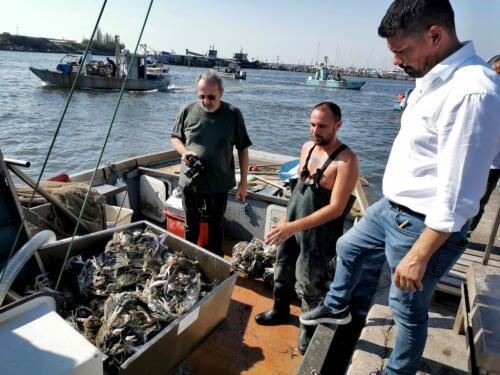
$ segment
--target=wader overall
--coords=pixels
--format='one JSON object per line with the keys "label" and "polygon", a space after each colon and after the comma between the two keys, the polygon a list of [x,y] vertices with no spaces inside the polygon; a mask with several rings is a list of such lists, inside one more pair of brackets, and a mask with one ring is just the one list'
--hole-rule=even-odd
{"label": "wader overall", "polygon": [[[343,214],[339,217],[318,227],[299,232],[290,238],[278,249],[276,262],[274,266],[274,289],[273,294],[274,304],[273,309],[256,317],[258,324],[278,324],[288,321],[290,308],[290,303],[295,291],[302,303],[302,313],[315,307],[327,291],[329,282],[333,279],[333,259],[336,253],[335,248],[336,241],[343,233],[343,228],[345,217],[350,210],[355,198],[351,196]],[[307,167],[315,145],[311,148],[301,172],[299,180],[293,190],[287,209],[287,222],[294,221],[305,217],[328,205],[331,199],[331,191],[320,186],[320,181],[324,172],[334,159],[348,147],[341,144],[329,157],[321,168],[311,175]],[[314,331],[314,327],[301,327],[299,339],[299,351],[305,351]]]}

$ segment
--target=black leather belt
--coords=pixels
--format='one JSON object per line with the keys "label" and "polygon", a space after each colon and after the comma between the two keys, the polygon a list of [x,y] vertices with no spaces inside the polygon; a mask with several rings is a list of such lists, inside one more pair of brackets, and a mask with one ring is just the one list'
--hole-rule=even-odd
{"label": "black leather belt", "polygon": [[390,205],[394,208],[402,212],[406,213],[422,220],[423,221],[425,221],[426,215],[416,212],[407,207],[394,202],[389,200]]}

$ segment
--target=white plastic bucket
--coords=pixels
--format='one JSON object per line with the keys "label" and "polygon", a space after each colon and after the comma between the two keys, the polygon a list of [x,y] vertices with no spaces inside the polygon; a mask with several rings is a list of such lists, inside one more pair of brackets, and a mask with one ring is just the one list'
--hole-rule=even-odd
{"label": "white plastic bucket", "polygon": [[107,228],[112,228],[124,225],[130,223],[132,218],[133,210],[128,208],[109,205],[106,204],[104,205],[105,209],[107,225]]}

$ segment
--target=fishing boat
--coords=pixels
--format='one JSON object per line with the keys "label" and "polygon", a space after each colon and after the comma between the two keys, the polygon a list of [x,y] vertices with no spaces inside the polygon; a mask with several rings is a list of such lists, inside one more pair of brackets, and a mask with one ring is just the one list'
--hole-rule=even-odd
{"label": "fishing boat", "polygon": [[333,79],[329,77],[328,59],[325,56],[325,61],[318,67],[314,77],[311,76],[310,75],[306,81],[306,85],[310,86],[319,87],[339,89],[359,90],[367,82],[363,81],[359,81],[349,80],[342,78],[339,72],[334,73]]}
{"label": "fishing boat", "polygon": [[[82,89],[113,90],[120,90],[125,78],[121,73],[118,77],[112,77],[109,69],[106,68],[104,63],[92,66],[88,64],[85,71],[81,75],[78,80],[77,88]],[[149,72],[145,77],[140,75],[141,67],[137,64],[129,65],[127,69],[132,69],[125,86],[125,90],[132,91],[147,91],[158,90],[162,91],[167,90],[170,83],[170,78],[167,74],[155,72]],[[63,64],[63,71],[35,68],[30,66],[30,70],[47,85],[67,88],[71,88],[76,77],[77,73],[72,66],[65,68]]]}
{"label": "fishing boat", "polygon": [[[205,301],[209,306],[208,314],[215,314],[211,324],[202,329],[198,326],[198,332],[191,330],[188,334],[197,338],[192,342],[183,342],[183,349],[165,364],[146,364],[146,357],[168,352],[174,343],[167,332],[160,335],[155,345],[149,345],[124,364],[123,373],[139,373],[130,370],[140,368],[161,369],[164,373],[187,358],[221,321],[223,317],[227,319],[224,330],[221,350],[233,352],[232,356],[237,356],[239,340],[257,340],[263,356],[255,366],[264,373],[273,369],[283,373],[296,372],[302,360],[297,350],[298,327],[292,324],[278,328],[279,334],[272,340],[268,340],[269,327],[258,326],[248,314],[243,321],[238,305],[252,306],[253,314],[268,308],[272,298],[272,290],[265,287],[261,279],[238,278],[237,273],[232,276],[228,273],[233,247],[238,241],[249,241],[255,237],[263,239],[267,230],[285,214],[288,197],[286,180],[296,176],[298,160],[290,156],[250,150],[251,167],[249,178],[249,194],[244,204],[234,198],[234,190],[230,192],[225,218],[225,264],[219,257],[210,255],[200,247],[189,243],[182,239],[182,217],[166,213],[166,203],[177,187],[180,170],[180,159],[175,150],[136,157],[100,167],[96,174],[95,187],[107,199],[108,203],[127,213],[130,228],[146,226],[170,230],[173,243],[189,252],[201,252],[208,270],[213,269],[226,279],[222,289],[216,291],[216,302]],[[86,254],[81,244],[101,243],[117,230],[127,227],[127,221],[116,220],[118,227],[79,236],[76,245],[76,253]],[[51,228],[51,217],[57,216],[58,208],[50,203],[31,209],[32,222],[40,225],[36,231]],[[61,262],[69,240],[62,237],[59,242],[39,251],[43,263],[51,263],[50,269]],[[362,216],[367,204],[360,179],[354,192],[359,202],[353,209],[351,219]],[[9,296],[12,308],[29,298],[22,296],[23,287],[18,286],[23,283],[18,280],[17,285]],[[68,177],[74,183],[88,183],[94,171],[84,171]],[[297,317],[301,310],[295,304],[291,310]],[[275,353],[276,344],[284,348],[284,352]],[[222,305],[216,308],[214,302]],[[224,300],[220,294],[227,295]],[[123,199],[125,191],[127,199]],[[140,220],[147,220],[146,224]]]}
{"label": "fishing boat", "polygon": [[166,66],[160,63],[151,63],[153,64],[148,64],[146,70],[148,75],[154,75],[165,74],[169,72],[169,67]]}
{"label": "fishing boat", "polygon": [[144,55],[146,56],[146,71],[148,75],[152,75],[165,74],[169,72],[169,67],[165,64],[160,61],[157,54],[152,54],[147,52],[146,45],[144,45],[145,47]]}
{"label": "fishing boat", "polygon": [[246,72],[241,70],[241,68],[239,64],[231,62],[229,65],[225,66],[217,65],[219,66],[214,66],[212,69],[219,75],[225,78],[237,80],[246,80],[246,76],[247,76]]}
{"label": "fishing boat", "polygon": [[82,89],[111,90],[119,90],[124,82],[127,72],[130,71],[124,90],[133,91],[152,91],[154,90],[165,91],[170,83],[170,78],[162,66],[161,71],[153,67],[154,71],[148,68],[147,57],[139,54],[132,62],[132,55],[126,50],[122,52],[120,49],[119,39],[116,38],[116,46],[117,51],[115,56],[116,62],[110,63],[88,59],[84,62],[78,57],[74,55],[67,55],[63,57],[57,66],[56,70],[43,69],[32,67],[29,68],[36,76],[42,80],[44,84],[58,87],[71,88],[77,76],[77,72],[80,64],[84,64],[82,71],[77,83],[77,88]]}
{"label": "fishing boat", "polygon": [[[296,176],[297,159],[290,156],[250,150],[249,191],[246,202],[242,203],[235,199],[234,190],[230,192],[225,219],[224,263],[217,263],[221,258],[208,254],[199,246],[186,242],[182,237],[183,220],[181,215],[168,214],[169,207],[168,202],[178,184],[180,172],[180,158],[174,150],[136,157],[98,167],[94,184],[95,189],[105,197],[108,203],[122,210],[133,222],[129,225],[117,218],[118,227],[78,236],[76,246],[81,252],[84,244],[102,243],[113,233],[122,228],[153,227],[157,230],[167,230],[180,248],[197,255],[199,251],[206,256],[204,262],[222,267],[227,273],[230,266],[233,246],[240,241],[248,241],[255,237],[262,239],[272,223],[277,223],[285,213],[288,200],[285,179]],[[252,364],[252,373],[295,373],[317,355],[318,347],[303,357],[297,351],[298,326],[292,324],[274,327],[258,326],[254,320],[254,315],[269,308],[272,302],[272,290],[266,287],[262,279],[253,279],[236,276],[227,282],[224,293],[231,298],[230,302],[217,294],[218,302],[228,310],[210,323],[210,329],[188,334],[196,336],[195,342],[183,340],[182,351],[163,367],[159,361],[146,365],[148,356],[159,357],[177,343],[166,333],[178,328],[181,319],[159,336],[155,345],[147,345],[140,355],[134,355],[124,366],[123,373],[136,374],[139,368],[148,368],[166,370],[179,365],[192,369],[194,373],[200,373],[210,367],[229,373],[240,373],[247,360]],[[39,251],[43,262],[61,261],[69,240],[62,238],[59,242]],[[350,216],[351,221],[362,216],[368,204],[365,194],[366,184],[359,180],[353,193],[357,198],[358,204],[354,206]],[[54,205],[42,205],[31,210],[31,215],[38,218],[41,228],[47,228],[50,217],[56,216]],[[9,295],[11,308],[32,297],[23,297],[19,284]],[[88,184],[94,171],[90,170],[70,175],[71,182]],[[451,286],[450,279],[456,279],[457,270],[453,269],[442,281],[438,289],[449,292]],[[362,338],[375,329],[370,325],[361,324],[354,328],[349,326],[348,330],[361,332]],[[375,310],[371,309],[368,318],[377,320],[383,304],[379,295]],[[300,313],[300,306],[293,304],[292,315],[296,319]],[[351,351],[335,357],[335,367],[344,355],[350,358]],[[355,347],[355,352],[364,353],[363,344],[370,337],[361,340],[361,348]],[[343,338],[337,345],[347,351]],[[431,317],[448,322],[437,316],[431,310]],[[260,351],[257,356],[250,348],[256,348]],[[465,259],[476,256],[466,252]],[[212,301],[208,314],[215,308]],[[496,263],[498,256],[492,256]]]}

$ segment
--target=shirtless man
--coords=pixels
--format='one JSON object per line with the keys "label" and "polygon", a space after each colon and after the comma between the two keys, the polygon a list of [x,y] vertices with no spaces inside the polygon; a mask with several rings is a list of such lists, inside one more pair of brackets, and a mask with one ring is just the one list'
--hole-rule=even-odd
{"label": "shirtless man", "polygon": [[[337,238],[342,235],[345,216],[355,199],[351,197],[359,172],[357,156],[337,138],[337,133],[342,125],[340,108],[336,104],[329,102],[324,102],[315,106],[311,114],[310,129],[312,140],[305,143],[302,148],[299,167],[300,177],[293,191],[287,209],[286,221],[273,227],[267,238],[269,244],[279,245],[275,266],[273,299],[274,303],[271,309],[256,316],[257,324],[272,325],[286,323],[290,316],[290,303],[295,291],[302,301],[302,312],[308,311],[316,305],[326,290],[331,268],[331,262],[335,255],[335,245]],[[300,352],[304,353],[315,330],[301,325],[298,348]]]}

